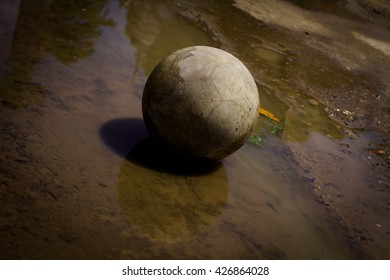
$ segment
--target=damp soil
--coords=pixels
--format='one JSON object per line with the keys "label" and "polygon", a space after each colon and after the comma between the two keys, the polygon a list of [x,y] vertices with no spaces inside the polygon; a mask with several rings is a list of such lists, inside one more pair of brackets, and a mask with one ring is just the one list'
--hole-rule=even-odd
{"label": "damp soil", "polygon": [[[0,198],[0,259],[390,259],[390,5],[386,0],[326,1],[157,1],[93,0],[73,1],[4,1],[0,3]],[[224,49],[237,57],[248,67],[258,86],[261,106],[286,122],[285,130],[277,134],[269,133],[258,147],[249,141],[234,154],[215,164],[188,163],[174,157],[150,139],[142,120],[141,101],[145,81],[156,64],[172,51],[192,45],[206,45]],[[267,130],[270,121],[259,115],[256,132]]]}

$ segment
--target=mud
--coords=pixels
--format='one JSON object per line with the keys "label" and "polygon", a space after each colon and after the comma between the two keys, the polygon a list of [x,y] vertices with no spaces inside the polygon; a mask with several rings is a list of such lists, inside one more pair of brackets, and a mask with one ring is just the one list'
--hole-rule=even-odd
{"label": "mud", "polygon": [[[3,1],[0,5],[0,78],[0,145],[0,259],[367,259],[390,259],[390,99],[390,8],[387,1],[253,1],[80,1],[70,4],[66,1],[41,1],[32,3],[22,1]],[[210,45],[226,50],[242,60],[255,78],[263,107],[288,123],[281,137],[269,136],[261,147],[249,143],[216,166],[204,169],[195,167],[183,170],[183,166],[169,160],[170,156],[151,144],[142,120],[141,104],[142,90],[148,74],[159,61],[174,50],[191,45]],[[268,120],[259,116],[256,130],[264,128]]]}
{"label": "mud", "polygon": [[[332,4],[316,1],[237,1],[233,5],[241,10],[235,12],[235,24],[227,25],[213,14],[216,7],[199,4],[195,8],[187,6],[187,16],[200,19],[213,33],[221,37],[222,46],[228,49],[243,60],[254,74],[260,86],[260,96],[273,95],[283,102],[282,106],[273,100],[263,105],[287,120],[289,124],[283,137],[303,171],[312,181],[312,189],[318,203],[322,204],[352,243],[368,257],[379,258],[389,258],[389,230],[384,230],[383,223],[387,224],[389,189],[389,127],[388,122],[390,59],[388,51],[389,43],[388,17],[389,5],[382,1],[336,1]],[[230,7],[222,13],[227,17],[232,16]],[[243,51],[242,44],[244,40],[246,47]],[[253,19],[246,18],[249,13]]]}

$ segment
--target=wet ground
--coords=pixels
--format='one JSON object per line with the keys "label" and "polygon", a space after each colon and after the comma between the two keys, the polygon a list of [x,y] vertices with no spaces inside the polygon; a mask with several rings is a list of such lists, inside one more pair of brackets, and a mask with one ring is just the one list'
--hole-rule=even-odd
{"label": "wet ground", "polygon": [[[2,0],[0,4],[0,164],[0,259],[319,259],[390,259],[390,4],[385,0],[337,1],[257,1],[247,0],[225,1],[121,1],[117,0],[51,1]],[[210,166],[181,166],[149,139],[142,120],[141,100],[144,83],[154,66],[171,51],[191,45],[209,45],[229,51],[243,61],[255,78],[259,90],[261,106],[287,122],[285,130],[278,136],[269,134],[260,147],[248,142],[238,151],[221,162]],[[267,129],[267,120],[260,115],[256,131]]]}

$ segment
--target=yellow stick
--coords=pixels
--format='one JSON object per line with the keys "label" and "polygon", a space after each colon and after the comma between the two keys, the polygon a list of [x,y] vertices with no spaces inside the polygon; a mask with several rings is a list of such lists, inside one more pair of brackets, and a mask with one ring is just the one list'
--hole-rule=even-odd
{"label": "yellow stick", "polygon": [[274,115],[268,111],[262,108],[259,108],[259,114],[263,115],[269,118],[270,118],[275,121],[280,122],[280,120]]}

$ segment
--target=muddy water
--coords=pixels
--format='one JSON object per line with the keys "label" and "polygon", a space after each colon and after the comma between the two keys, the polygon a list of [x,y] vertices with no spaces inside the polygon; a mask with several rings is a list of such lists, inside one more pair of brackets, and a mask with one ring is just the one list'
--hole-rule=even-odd
{"label": "muddy water", "polygon": [[[386,138],[389,103],[386,97],[388,91],[386,45],[378,28],[387,34],[385,17],[372,23],[372,29],[362,26],[367,20],[361,9],[354,13],[343,6],[312,6],[303,0],[297,5],[273,1],[291,11],[293,21],[302,16],[328,22],[330,16],[355,29],[356,35],[345,36],[345,29],[327,34],[317,21],[304,27],[278,20],[278,14],[268,17],[261,13],[261,5],[250,1],[225,2],[209,1],[102,1],[39,1],[39,5],[22,0],[1,2],[1,33],[0,88],[1,94],[0,257],[4,259],[81,259],[140,259],[319,259],[390,258],[389,221],[389,205],[390,201]],[[257,83],[262,106],[287,122],[286,130],[278,137],[268,134],[265,142],[259,147],[248,142],[243,148],[221,162],[213,165],[183,165],[149,139],[142,120],[141,105],[142,90],[148,74],[161,59],[174,50],[191,45],[210,45],[230,51],[242,60],[252,72]],[[329,49],[349,43],[352,39],[361,42],[350,54],[342,49],[334,56],[329,56]],[[267,130],[268,121],[260,116],[256,131]],[[377,52],[368,57],[369,44],[375,44]],[[359,63],[352,64],[355,55],[366,55]],[[372,67],[380,62],[379,68]]]}

